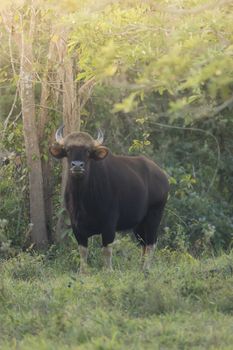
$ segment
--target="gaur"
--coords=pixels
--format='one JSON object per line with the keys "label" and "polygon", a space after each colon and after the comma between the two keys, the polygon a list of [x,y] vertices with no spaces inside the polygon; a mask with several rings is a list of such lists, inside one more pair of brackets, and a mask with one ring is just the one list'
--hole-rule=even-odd
{"label": "gaur", "polygon": [[115,238],[115,231],[133,230],[142,247],[143,265],[144,269],[149,268],[149,263],[157,240],[158,230],[168,195],[169,187],[167,176],[153,161],[144,156],[128,156],[116,155],[103,145],[103,136],[100,132],[96,141],[86,132],[72,132],[63,138],[63,126],[56,131],[56,143],[50,147],[50,152],[54,157],[60,159],[66,156],[68,164],[68,171],[65,192],[65,205],[70,217],[73,232],[78,242],[80,254],[80,272],[85,272],[87,266],[88,238],[96,234],[101,234],[102,238],[104,260],[107,267],[112,270],[112,244]]}

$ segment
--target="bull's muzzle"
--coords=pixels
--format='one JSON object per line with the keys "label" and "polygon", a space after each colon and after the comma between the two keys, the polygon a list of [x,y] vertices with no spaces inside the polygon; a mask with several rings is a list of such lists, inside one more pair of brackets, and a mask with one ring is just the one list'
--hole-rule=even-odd
{"label": "bull's muzzle", "polygon": [[71,166],[70,170],[73,175],[79,176],[83,176],[85,173],[85,162],[81,161],[72,161],[71,164]]}

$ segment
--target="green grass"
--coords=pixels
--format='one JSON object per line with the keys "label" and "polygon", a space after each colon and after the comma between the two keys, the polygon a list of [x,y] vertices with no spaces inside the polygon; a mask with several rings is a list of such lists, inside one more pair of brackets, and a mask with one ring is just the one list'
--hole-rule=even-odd
{"label": "green grass", "polygon": [[135,349],[233,349],[233,252],[214,258],[196,260],[187,253],[170,252],[166,250],[157,251],[150,274],[145,276],[140,270],[139,264],[140,252],[136,245],[125,237],[116,242],[113,262],[115,269],[113,273],[108,273],[101,268],[101,251],[92,240],[90,252],[90,271],[88,276],[81,276],[77,273],[79,258],[76,246],[53,248],[44,255],[23,253],[16,257],[0,262],[0,350],[11,349],[75,349],[79,350],[100,349]]}

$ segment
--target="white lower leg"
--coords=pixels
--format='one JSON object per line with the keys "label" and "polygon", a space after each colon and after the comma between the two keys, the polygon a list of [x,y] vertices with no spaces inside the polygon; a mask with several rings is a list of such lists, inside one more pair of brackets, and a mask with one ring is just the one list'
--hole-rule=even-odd
{"label": "white lower leg", "polygon": [[151,245],[148,245],[144,247],[144,253],[143,270],[149,270],[150,268],[151,263],[154,253],[155,248],[155,244]]}
{"label": "white lower leg", "polygon": [[86,247],[79,245],[80,261],[80,273],[85,273],[87,270],[87,263],[88,249]]}
{"label": "white lower leg", "polygon": [[104,265],[107,269],[112,270],[112,246],[110,245],[105,246],[107,247],[103,247],[103,253],[104,261]]}

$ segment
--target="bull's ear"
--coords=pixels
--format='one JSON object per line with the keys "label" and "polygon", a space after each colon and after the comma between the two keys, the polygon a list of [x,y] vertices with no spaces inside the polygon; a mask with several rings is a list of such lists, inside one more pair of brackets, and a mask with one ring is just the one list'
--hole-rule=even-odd
{"label": "bull's ear", "polygon": [[94,148],[91,153],[90,157],[96,160],[101,160],[103,159],[108,155],[109,151],[107,147],[103,146],[98,146]]}
{"label": "bull's ear", "polygon": [[50,146],[49,150],[52,156],[58,159],[60,159],[67,156],[66,150],[63,147],[57,143]]}

